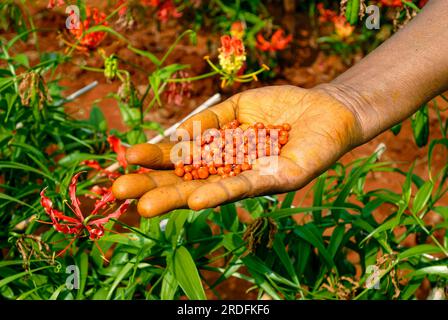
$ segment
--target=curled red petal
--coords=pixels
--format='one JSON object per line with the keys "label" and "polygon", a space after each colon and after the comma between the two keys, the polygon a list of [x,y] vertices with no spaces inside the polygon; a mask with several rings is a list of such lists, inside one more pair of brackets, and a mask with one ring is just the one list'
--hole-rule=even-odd
{"label": "curled red petal", "polygon": [[108,191],[107,193],[103,195],[101,199],[97,201],[93,210],[91,213],[91,215],[95,215],[99,210],[107,205],[107,203],[109,203],[115,201],[115,198],[112,192],[113,191]]}
{"label": "curled red petal", "polygon": [[125,153],[126,155],[126,148],[121,144],[121,140],[115,136],[113,135],[109,135],[107,139],[107,140],[110,145],[112,149],[117,155],[117,159],[119,163],[123,168],[127,168],[127,163]]}
{"label": "curled red petal", "polygon": [[103,169],[99,163],[98,161],[94,160],[86,160],[81,162],[82,165],[85,165],[91,168],[99,171],[103,170]]}
{"label": "curled red petal", "polygon": [[271,45],[270,44],[263,36],[259,33],[256,38],[257,39],[257,43],[256,44],[257,48],[258,48],[263,51],[267,51],[270,50]]}
{"label": "curled red petal", "polygon": [[101,218],[94,220],[89,221],[88,224],[90,226],[94,226],[99,227],[97,226],[102,226],[108,222],[111,218],[117,219],[126,211],[130,204],[131,200],[127,200],[121,204],[117,210],[103,218]]}
{"label": "curled red petal", "polygon": [[82,221],[84,220],[80,207],[79,208],[80,203],[79,199],[76,196],[76,187],[79,176],[84,172],[79,172],[72,177],[71,182],[69,186],[69,194],[71,201],[73,210],[76,216]]}
{"label": "curled red petal", "polygon": [[[46,188],[40,192],[41,200],[41,204],[47,214],[50,218],[56,231],[67,234],[71,234],[79,232],[80,228],[82,228],[82,224],[78,220],[64,215],[59,211],[53,208],[52,202],[49,198],[45,196],[45,192]],[[63,224],[58,221],[62,220],[69,223]]]}

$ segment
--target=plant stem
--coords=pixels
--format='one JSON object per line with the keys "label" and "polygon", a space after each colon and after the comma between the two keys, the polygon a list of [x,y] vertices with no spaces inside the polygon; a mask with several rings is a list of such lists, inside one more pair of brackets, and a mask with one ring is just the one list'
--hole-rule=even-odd
{"label": "plant stem", "polygon": [[167,82],[176,83],[184,82],[193,81],[204,79],[215,75],[218,74],[216,71],[211,71],[211,72],[203,74],[198,76],[186,78],[171,78],[166,80]]}

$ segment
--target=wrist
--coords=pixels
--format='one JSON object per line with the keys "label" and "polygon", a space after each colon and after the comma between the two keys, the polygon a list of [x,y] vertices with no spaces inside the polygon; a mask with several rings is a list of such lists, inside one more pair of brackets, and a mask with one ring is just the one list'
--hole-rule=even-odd
{"label": "wrist", "polygon": [[355,142],[358,145],[365,143],[386,129],[382,125],[381,117],[374,106],[372,101],[353,87],[342,83],[324,83],[326,84],[321,84],[313,88],[312,90],[318,91],[327,95],[336,100],[352,113],[358,125],[360,135]]}

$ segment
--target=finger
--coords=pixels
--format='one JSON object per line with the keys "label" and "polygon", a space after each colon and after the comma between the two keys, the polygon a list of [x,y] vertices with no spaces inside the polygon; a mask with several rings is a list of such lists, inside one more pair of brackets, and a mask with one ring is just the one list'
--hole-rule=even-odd
{"label": "finger", "polygon": [[146,192],[139,200],[137,208],[139,214],[144,217],[153,217],[170,211],[175,209],[186,208],[188,199],[191,193],[198,188],[211,182],[221,179],[219,176],[211,176],[209,179],[203,180],[184,181],[180,183],[159,187]]}
{"label": "finger", "polygon": [[174,171],[155,171],[150,173],[130,174],[124,175],[120,177],[114,182],[112,187],[112,191],[114,195],[118,200],[139,198],[148,191],[157,187],[178,183],[184,181],[172,172]]}
{"label": "finger", "polygon": [[179,126],[179,129],[183,129],[187,131],[190,137],[194,138],[197,134],[194,130],[194,123],[199,122],[201,126],[200,131],[198,129],[198,133],[202,133],[204,130],[212,128],[221,128],[223,125],[236,119],[236,113],[239,95],[235,95],[221,103],[207,109],[203,111],[198,114],[191,117],[184,122]]}
{"label": "finger", "polygon": [[[192,141],[183,141],[181,142],[163,142],[155,144],[145,143],[139,144],[132,146],[127,150],[126,154],[126,158],[129,164],[133,164],[138,165],[149,168],[156,169],[172,169],[174,165],[171,159],[171,152],[173,147],[176,146],[177,150],[184,150],[182,147],[183,145],[188,144],[192,145]],[[177,154],[177,157],[181,158],[182,154]],[[186,151],[190,149],[185,148]]]}
{"label": "finger", "polygon": [[[261,195],[280,193],[298,189],[313,178],[290,160],[279,157],[266,157],[258,159],[254,166],[254,170],[245,171],[237,176],[223,179],[200,187],[191,194],[188,200],[188,206],[194,210],[200,210],[206,208],[212,208],[224,203],[236,201],[244,198],[253,197]],[[261,162],[265,162],[263,165],[271,161],[278,161],[275,170],[269,171],[269,169],[261,167]]]}

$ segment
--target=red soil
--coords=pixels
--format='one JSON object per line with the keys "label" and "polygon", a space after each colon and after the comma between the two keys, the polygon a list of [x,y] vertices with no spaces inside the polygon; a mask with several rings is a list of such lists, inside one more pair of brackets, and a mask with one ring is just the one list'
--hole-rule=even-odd
{"label": "red soil", "polygon": [[[216,92],[220,92],[226,97],[236,92],[252,87],[274,84],[290,84],[309,88],[323,82],[328,82],[347,68],[338,56],[327,56],[315,49],[314,40],[311,34],[301,22],[297,22],[286,17],[284,22],[290,24],[288,29],[296,35],[293,49],[282,52],[276,80],[266,83],[252,83],[248,86],[243,86],[221,92],[218,78],[202,80],[194,83],[192,96],[180,107],[164,103],[164,107],[156,107],[148,114],[148,120],[157,121],[167,128],[181,119]],[[78,118],[87,118],[93,104],[97,104],[104,112],[110,129],[125,130],[116,101],[106,96],[110,93],[117,92],[119,82],[108,83],[102,74],[82,70],[76,65],[81,64],[96,67],[102,67],[102,59],[95,53],[84,54],[76,53],[72,63],[58,67],[57,75],[60,79],[60,84],[66,87],[65,94],[69,94],[96,80],[100,84],[68,105],[67,112]],[[380,160],[386,161],[394,161],[396,167],[406,171],[415,160],[414,173],[426,179],[428,175],[427,147],[419,148],[414,144],[410,122],[406,120],[399,135],[395,137],[389,130],[371,141],[347,153],[340,161],[345,164],[355,159],[370,155],[381,142],[388,148]],[[183,28],[174,21],[170,21],[158,32],[151,22],[149,26],[139,25],[131,31],[122,31],[136,48],[148,50],[160,57]],[[64,51],[65,45],[57,39],[58,33],[64,27],[65,17],[61,9],[50,11],[41,6],[37,9],[32,7],[35,23],[38,28],[49,28],[53,31],[39,33],[39,46],[42,51]],[[207,43],[211,36],[205,32],[199,32],[197,45],[193,46],[184,40],[175,50],[167,62],[187,64],[191,66],[189,74],[193,76],[210,71],[202,57],[210,52]],[[147,83],[147,73],[155,68],[146,60],[126,50],[126,45],[108,36],[101,46],[109,54],[113,53],[129,62],[141,65],[145,72],[131,70],[131,76],[138,89],[142,91]],[[399,193],[404,179],[395,174],[383,173],[375,173],[368,176],[366,182],[366,189],[386,188]],[[248,282],[233,279],[218,286],[217,290],[223,299],[244,299],[256,297],[254,293],[246,294]],[[31,40],[24,44],[17,44],[15,51],[27,54],[32,65],[37,61],[36,47]],[[441,169],[447,163],[448,153],[440,148],[434,153],[433,168],[434,172]],[[442,138],[434,109],[434,105],[430,103],[430,125],[431,138]],[[307,193],[312,184],[297,192],[295,204],[311,205],[312,199]],[[382,222],[393,209],[384,206],[377,215],[378,220]],[[216,279],[217,275],[210,272],[204,272],[205,277],[211,281]],[[447,109],[447,103],[437,98],[439,108]],[[448,197],[440,201],[440,205],[448,205]],[[241,219],[248,219],[247,213],[240,211]],[[217,297],[208,289],[207,293],[210,298]],[[413,239],[408,239],[406,245],[414,245]],[[447,117],[447,112],[443,112],[443,122]],[[437,218],[430,213],[428,219]],[[137,221],[136,212],[134,216],[131,220]],[[156,132],[148,132],[150,138]],[[38,1],[42,6],[45,1]],[[297,216],[298,221],[303,217]]]}

